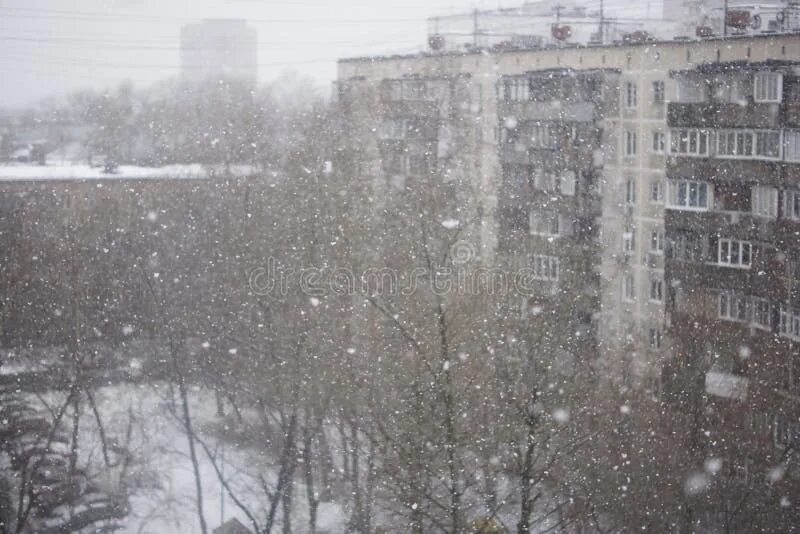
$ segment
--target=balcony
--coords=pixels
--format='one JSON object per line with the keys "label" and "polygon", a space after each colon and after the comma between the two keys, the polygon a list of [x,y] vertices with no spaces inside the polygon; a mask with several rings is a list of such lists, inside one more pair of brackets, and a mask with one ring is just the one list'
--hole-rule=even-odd
{"label": "balcony", "polygon": [[432,119],[440,116],[440,103],[434,100],[390,100],[384,99],[383,103],[387,110],[394,116],[421,117]]}
{"label": "balcony", "polygon": [[704,157],[695,157],[676,155],[670,155],[667,159],[667,175],[671,177],[693,179],[718,183],[743,181],[744,182],[752,182],[754,177],[758,177],[759,184],[780,187],[783,183],[782,176],[787,173],[800,173],[800,169],[791,170],[791,168],[800,166],[796,164],[788,164],[778,161],[757,160],[749,159],[731,159]]}
{"label": "balcony", "polygon": [[693,103],[684,103],[670,102],[667,107],[667,119],[669,127],[737,128],[774,129],[783,127],[788,105],[772,103],[749,103],[745,105],[734,103],[715,102]]}
{"label": "balcony", "polygon": [[703,235],[721,234],[728,237],[755,242],[772,242],[777,232],[778,227],[785,224],[781,221],[765,217],[757,216],[749,212],[735,211],[726,211],[711,209],[706,211],[692,210],[681,210],[668,207],[665,213],[665,227],[668,234],[677,232],[688,231]]}
{"label": "balcony", "polygon": [[759,270],[756,265],[749,269],[728,267],[708,262],[706,258],[700,258],[695,261],[677,260],[673,258],[665,258],[665,265],[666,278],[672,283],[677,281],[682,289],[690,292],[712,288],[761,287],[765,282],[764,277],[757,274]]}
{"label": "balcony", "polygon": [[500,101],[498,108],[500,117],[514,117],[519,120],[534,121],[592,122],[596,119],[598,114],[596,105],[590,102],[564,103],[553,101],[548,102],[526,101]]}

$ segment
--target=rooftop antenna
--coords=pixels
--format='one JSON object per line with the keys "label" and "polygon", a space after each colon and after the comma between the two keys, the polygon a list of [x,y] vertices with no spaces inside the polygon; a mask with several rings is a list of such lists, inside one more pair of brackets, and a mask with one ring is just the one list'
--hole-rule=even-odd
{"label": "rooftop antenna", "polygon": [[600,0],[600,20],[599,24],[600,44],[604,44],[604,38],[605,40],[604,31],[605,20],[604,15],[604,1]]}
{"label": "rooftop antenna", "polygon": [[478,9],[476,8],[473,12],[473,47],[477,49],[478,45]]}
{"label": "rooftop antenna", "polygon": [[728,0],[724,0],[723,13],[723,37],[727,37],[728,33]]}
{"label": "rooftop antenna", "polygon": [[556,12],[556,25],[560,24],[560,21],[561,13],[565,8],[565,6],[558,4],[551,9]]}

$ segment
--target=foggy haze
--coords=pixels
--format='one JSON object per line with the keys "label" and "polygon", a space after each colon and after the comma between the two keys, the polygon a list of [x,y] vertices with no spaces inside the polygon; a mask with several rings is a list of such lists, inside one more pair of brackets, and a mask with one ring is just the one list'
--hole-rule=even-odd
{"label": "foggy haze", "polygon": [[[269,81],[285,70],[296,71],[325,86],[336,77],[336,58],[369,55],[416,52],[424,47],[427,17],[479,8],[517,6],[516,2],[489,0],[384,0],[373,2],[366,0],[300,0],[296,1],[260,0],[4,0],[0,2],[0,66],[4,74],[0,89],[0,101],[6,108],[29,105],[44,97],[63,94],[82,87],[102,88],[115,85],[128,78],[140,89],[162,79],[176,76],[179,71],[179,36],[181,27],[205,18],[243,18],[258,31],[258,56],[260,81]],[[605,2],[609,15],[629,16],[646,12],[648,3],[654,5],[659,2],[651,0],[636,7],[620,0]],[[600,4],[594,0],[587,5]]]}

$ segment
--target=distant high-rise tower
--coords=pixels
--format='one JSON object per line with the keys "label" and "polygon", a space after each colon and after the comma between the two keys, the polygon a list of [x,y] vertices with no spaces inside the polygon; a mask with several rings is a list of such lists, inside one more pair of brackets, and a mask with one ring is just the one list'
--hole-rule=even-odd
{"label": "distant high-rise tower", "polygon": [[221,77],[246,79],[256,81],[258,73],[257,54],[257,31],[246,25],[245,20],[227,19],[207,19],[200,23],[184,26],[181,30],[181,70],[184,80],[195,81]]}

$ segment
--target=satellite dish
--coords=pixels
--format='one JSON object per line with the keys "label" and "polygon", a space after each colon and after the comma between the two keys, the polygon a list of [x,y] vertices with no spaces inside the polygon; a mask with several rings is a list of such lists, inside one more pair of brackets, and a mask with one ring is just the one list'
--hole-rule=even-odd
{"label": "satellite dish", "polygon": [[752,16],[750,26],[752,29],[757,30],[761,27],[762,23],[762,19],[760,15],[756,14]]}

